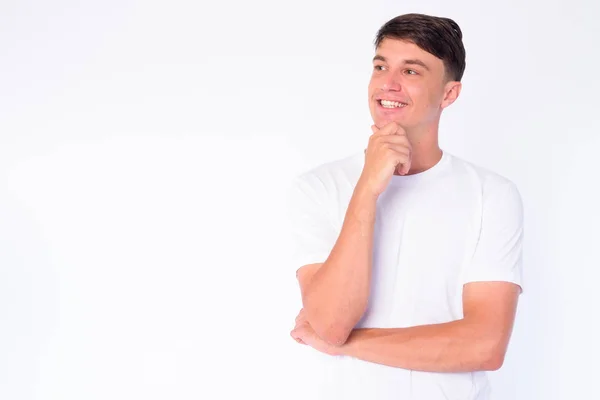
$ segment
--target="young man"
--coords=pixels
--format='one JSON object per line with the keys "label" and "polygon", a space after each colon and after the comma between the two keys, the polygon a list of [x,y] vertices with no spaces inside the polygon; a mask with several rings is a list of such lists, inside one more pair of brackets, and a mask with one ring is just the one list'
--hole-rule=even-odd
{"label": "young man", "polygon": [[324,367],[319,388],[322,398],[425,399],[488,399],[490,390],[485,371],[501,368],[509,341],[521,287],[523,220],[521,199],[515,184],[503,177],[445,152],[438,146],[438,130],[441,113],[459,97],[466,56],[459,26],[451,19],[415,14],[397,16],[382,26],[376,37],[373,71],[369,86],[369,105],[374,124],[367,148],[351,156],[319,166],[294,178],[290,194],[291,218],[296,249],[295,260],[303,305],[291,335],[297,342],[319,350]]}

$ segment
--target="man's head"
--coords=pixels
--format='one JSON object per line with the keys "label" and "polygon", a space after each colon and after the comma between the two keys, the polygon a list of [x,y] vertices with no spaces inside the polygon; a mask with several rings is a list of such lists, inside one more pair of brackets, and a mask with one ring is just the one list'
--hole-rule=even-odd
{"label": "man's head", "polygon": [[375,41],[376,54],[373,60],[373,71],[369,86],[369,106],[374,123],[380,128],[393,120],[407,130],[428,130],[438,124],[441,111],[454,102],[460,93],[461,81],[465,67],[465,51],[462,41],[462,33],[458,25],[451,19],[417,14],[405,14],[397,17],[387,22],[379,29]]}

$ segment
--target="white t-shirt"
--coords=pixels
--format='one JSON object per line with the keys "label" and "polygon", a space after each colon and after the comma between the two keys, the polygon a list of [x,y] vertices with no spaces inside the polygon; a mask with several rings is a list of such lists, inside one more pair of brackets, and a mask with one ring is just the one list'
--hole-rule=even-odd
{"label": "white t-shirt", "polygon": [[[405,176],[393,176],[390,184],[378,199],[374,234],[372,283],[368,309],[356,327],[395,328],[447,322],[463,318],[462,290],[464,283],[476,281],[509,281],[522,286],[523,215],[521,197],[515,185],[506,178],[443,151],[442,159],[433,167],[421,173]],[[488,399],[490,390],[486,373],[481,371],[468,373],[437,373],[414,371],[386,366],[345,356],[330,356],[315,351],[312,386],[312,398],[333,399],[366,399],[481,400]],[[365,157],[362,150],[354,155],[318,166],[294,178],[289,198],[291,229],[294,248],[292,274],[301,266],[325,261],[339,236],[349,202],[364,165]]]}

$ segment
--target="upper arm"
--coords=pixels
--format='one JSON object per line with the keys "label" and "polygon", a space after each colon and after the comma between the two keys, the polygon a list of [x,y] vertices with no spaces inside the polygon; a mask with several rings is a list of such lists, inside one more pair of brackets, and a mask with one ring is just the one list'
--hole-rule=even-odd
{"label": "upper arm", "polygon": [[319,183],[316,177],[308,175],[294,179],[288,193],[288,220],[290,224],[291,253],[291,261],[292,267],[297,269],[296,274],[302,287],[305,284],[322,263],[326,261],[338,237],[338,232],[330,217],[327,205],[327,194]]}
{"label": "upper arm", "polygon": [[508,345],[514,323],[518,299],[522,289],[523,215],[523,208],[519,192],[512,183],[503,183],[493,187],[484,196],[480,234],[474,253],[466,269],[463,282],[463,309],[464,319],[472,323],[478,336],[488,342],[496,363],[501,364]]}
{"label": "upper arm", "polygon": [[300,288],[302,296],[303,297],[310,282],[315,274],[324,263],[313,263],[315,264],[310,264],[303,266],[297,270],[296,275]]}
{"label": "upper arm", "polygon": [[519,286],[511,282],[493,281],[473,282],[465,285],[463,291],[463,309],[464,319],[472,323],[477,332],[477,336],[487,341],[490,345],[490,349],[493,353],[493,357],[501,364],[507,349],[509,340],[512,332],[520,290]]}

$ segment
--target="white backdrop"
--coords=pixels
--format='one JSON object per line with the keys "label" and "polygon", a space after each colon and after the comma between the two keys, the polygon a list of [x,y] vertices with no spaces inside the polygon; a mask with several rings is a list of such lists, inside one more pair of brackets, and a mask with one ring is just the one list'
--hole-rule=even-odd
{"label": "white backdrop", "polygon": [[461,25],[468,56],[462,97],[442,115],[441,143],[448,151],[505,175],[519,185],[526,211],[525,292],[521,298],[516,326],[504,367],[492,375],[495,399],[600,399],[597,378],[599,370],[599,253],[598,178],[600,63],[597,55],[599,6],[594,0],[474,2],[460,1],[330,1],[278,2],[273,0],[213,2],[112,0],[99,2],[4,0],[0,5],[0,399],[167,399],[300,398],[307,379],[307,350],[289,337],[300,301],[285,235],[284,194],[292,175],[363,148],[370,134],[367,93],[375,33],[381,24],[400,13],[419,12],[451,17]]}

